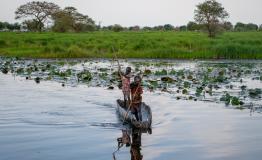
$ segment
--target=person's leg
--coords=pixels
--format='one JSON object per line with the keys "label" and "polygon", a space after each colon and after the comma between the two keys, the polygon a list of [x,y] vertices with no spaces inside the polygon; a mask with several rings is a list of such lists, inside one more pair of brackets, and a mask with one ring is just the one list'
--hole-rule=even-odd
{"label": "person's leg", "polygon": [[135,110],[135,116],[137,121],[139,121],[139,118],[137,106],[136,106],[134,110]]}
{"label": "person's leg", "polygon": [[127,98],[127,105],[129,108],[131,104],[129,103],[131,103],[130,94],[131,93],[128,93]]}
{"label": "person's leg", "polygon": [[141,108],[141,103],[139,103],[138,106],[138,110],[139,120],[142,121],[142,117]]}
{"label": "person's leg", "polygon": [[128,99],[126,93],[124,93],[124,107],[126,108],[127,107],[127,103]]}
{"label": "person's leg", "polygon": [[139,120],[137,109],[136,104],[132,104],[131,109],[131,113],[134,114],[137,121]]}

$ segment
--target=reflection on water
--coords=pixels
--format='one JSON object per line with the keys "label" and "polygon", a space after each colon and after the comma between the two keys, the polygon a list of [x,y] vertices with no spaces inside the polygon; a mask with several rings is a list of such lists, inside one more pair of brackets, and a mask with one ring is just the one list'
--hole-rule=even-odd
{"label": "reflection on water", "polygon": [[145,133],[143,134],[147,133],[152,134],[152,130],[151,129],[147,130],[136,129],[134,128],[131,128],[127,129],[122,129],[122,137],[117,138],[118,146],[117,150],[114,152],[113,153],[113,159],[116,160],[117,160],[116,155],[117,152],[120,152],[122,147],[130,148],[130,154],[131,160],[141,160],[144,158],[142,154],[142,147],[141,149],[142,143],[142,134]]}

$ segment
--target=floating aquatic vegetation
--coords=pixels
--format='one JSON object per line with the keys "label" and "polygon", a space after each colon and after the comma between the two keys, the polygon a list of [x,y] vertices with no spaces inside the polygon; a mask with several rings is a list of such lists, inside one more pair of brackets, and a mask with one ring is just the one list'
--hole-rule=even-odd
{"label": "floating aquatic vegetation", "polygon": [[144,75],[151,75],[152,73],[152,71],[148,69],[147,68],[144,72]]}
{"label": "floating aquatic vegetation", "polygon": [[64,71],[60,72],[59,76],[60,75],[62,77],[66,77],[71,76],[72,72],[72,70],[71,69],[67,69],[67,70],[63,72]]}
{"label": "floating aquatic vegetation", "polygon": [[216,83],[216,82],[220,83],[224,83],[227,79],[228,78],[222,75],[220,75],[218,76],[213,78],[212,81],[212,82]]}
{"label": "floating aquatic vegetation", "polygon": [[70,69],[68,69],[64,71],[55,70],[51,70],[49,73],[49,76],[53,76],[54,75],[64,78],[68,77],[72,75],[72,70]]}
{"label": "floating aquatic vegetation", "polygon": [[190,88],[191,87],[191,83],[187,81],[185,81],[183,85],[184,85],[184,88]]}
{"label": "floating aquatic vegetation", "polygon": [[107,73],[99,73],[99,77],[102,79],[106,80],[108,75]]}
{"label": "floating aquatic vegetation", "polygon": [[110,69],[106,68],[99,68],[98,71],[102,72],[106,72]]}
{"label": "floating aquatic vegetation", "polygon": [[172,69],[169,73],[171,75],[176,75],[177,74],[176,70]]}
{"label": "floating aquatic vegetation", "polygon": [[92,74],[89,72],[91,71],[85,70],[77,74],[78,80],[79,81],[81,81],[88,82],[92,80]]}
{"label": "floating aquatic vegetation", "polygon": [[154,80],[148,80],[149,84],[149,87],[152,89],[154,89],[158,87],[158,81]]}
{"label": "floating aquatic vegetation", "polygon": [[194,78],[192,77],[194,76],[191,75],[187,76],[188,81],[189,80],[192,80]]}
{"label": "floating aquatic vegetation", "polygon": [[7,74],[8,72],[8,68],[2,68],[1,70],[3,74]]}
{"label": "floating aquatic vegetation", "polygon": [[242,106],[237,106],[236,109],[240,110],[244,110],[246,108]]}
{"label": "floating aquatic vegetation", "polygon": [[232,97],[231,102],[232,105],[234,106],[242,104],[243,106],[243,104],[239,99],[238,97]]}
{"label": "floating aquatic vegetation", "polygon": [[232,106],[244,105],[244,102],[243,101],[239,101],[241,100],[237,97],[233,96],[231,96],[227,93],[221,97],[220,100],[221,101],[225,102],[226,105],[230,105],[228,104],[234,105]]}
{"label": "floating aquatic vegetation", "polygon": [[177,76],[181,76],[180,77],[184,76],[184,70],[180,70],[177,72]]}
{"label": "floating aquatic vegetation", "polygon": [[201,96],[202,93],[204,88],[201,86],[196,88],[196,93],[194,94],[198,97]]}
{"label": "floating aquatic vegetation", "polygon": [[[257,101],[261,96],[260,91],[253,89],[249,90],[250,87],[258,84],[250,84],[250,80],[262,80],[260,63],[249,64],[253,67],[248,68],[244,65],[236,63],[231,63],[225,64],[221,63],[209,62],[204,65],[201,61],[196,63],[199,64],[194,67],[180,67],[179,65],[175,66],[173,62],[169,62],[170,65],[157,65],[158,62],[149,61],[144,64],[139,62],[134,66],[132,62],[124,62],[122,66],[130,66],[134,69],[135,66],[138,72],[143,72],[144,76],[143,86],[145,90],[152,91],[161,91],[174,94],[179,94],[179,98],[185,100],[198,100],[202,101],[209,100],[213,102],[219,101],[219,99],[223,100],[226,104],[230,104],[238,106],[241,105],[241,100],[245,99],[250,102],[250,98],[255,98],[252,100]],[[119,87],[121,87],[121,81],[116,66],[112,67],[111,60],[77,60],[58,60],[43,60],[35,61],[25,60],[3,59],[0,58],[0,72],[6,69],[10,72],[16,73],[20,76],[24,77],[29,80],[33,77],[37,77],[42,78],[39,80],[53,80],[59,82],[63,86],[70,84],[76,85],[80,82],[88,82],[89,86],[101,86],[110,89],[112,87],[116,88],[120,83]],[[227,91],[228,95],[222,93]],[[206,93],[213,97],[206,96]],[[194,93],[192,95],[188,93]]]}
{"label": "floating aquatic vegetation", "polygon": [[23,74],[24,72],[24,68],[18,68],[16,71],[17,74]]}
{"label": "floating aquatic vegetation", "polygon": [[113,86],[110,86],[106,89],[111,90],[115,89],[114,88]]}
{"label": "floating aquatic vegetation", "polygon": [[246,74],[251,74],[252,73],[251,70],[247,70],[243,73]]}
{"label": "floating aquatic vegetation", "polygon": [[173,78],[169,77],[162,77],[161,80],[162,82],[171,83],[175,82],[175,80]]}
{"label": "floating aquatic vegetation", "polygon": [[245,91],[247,88],[247,86],[243,85],[240,87],[242,91]]}
{"label": "floating aquatic vegetation", "polygon": [[221,97],[220,100],[221,101],[225,102],[226,105],[229,105],[231,100],[231,98],[230,94],[227,93]]}
{"label": "floating aquatic vegetation", "polygon": [[249,89],[249,96],[252,98],[261,98],[262,90],[258,88],[254,89]]}
{"label": "floating aquatic vegetation", "polygon": [[34,79],[36,83],[40,83],[41,78],[39,77],[37,77]]}
{"label": "floating aquatic vegetation", "polygon": [[114,71],[111,75],[114,77],[120,78],[119,73],[118,71]]}
{"label": "floating aquatic vegetation", "polygon": [[252,80],[260,80],[260,77],[253,77]]}
{"label": "floating aquatic vegetation", "polygon": [[155,75],[159,76],[163,75],[167,75],[167,73],[168,75],[167,70],[163,69],[162,71],[157,71],[156,70]]}
{"label": "floating aquatic vegetation", "polygon": [[188,90],[187,89],[183,89],[182,92],[182,94],[188,94]]}

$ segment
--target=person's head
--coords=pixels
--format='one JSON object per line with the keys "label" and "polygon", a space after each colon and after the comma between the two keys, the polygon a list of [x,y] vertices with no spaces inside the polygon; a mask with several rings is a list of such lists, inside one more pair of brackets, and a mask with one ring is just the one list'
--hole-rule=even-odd
{"label": "person's head", "polygon": [[142,78],[138,75],[137,74],[134,78],[134,82],[137,84],[141,82],[142,80]]}
{"label": "person's head", "polygon": [[126,70],[125,75],[127,75],[131,73],[131,67],[127,67]]}

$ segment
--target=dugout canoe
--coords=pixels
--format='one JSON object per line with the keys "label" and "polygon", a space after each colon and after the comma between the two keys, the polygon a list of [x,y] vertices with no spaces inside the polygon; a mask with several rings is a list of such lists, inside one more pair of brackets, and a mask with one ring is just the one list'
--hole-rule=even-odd
{"label": "dugout canoe", "polygon": [[[134,114],[132,114],[130,110],[128,113],[127,115],[127,113],[128,107],[125,107],[124,105],[124,101],[120,100],[117,100],[117,111],[121,120],[124,122],[124,121],[130,123],[133,127],[138,128],[145,129],[149,129],[151,128],[152,120],[152,115],[151,108],[143,102],[142,101],[140,108],[141,106],[141,110],[140,112],[141,116],[141,121],[137,121]],[[126,119],[125,117],[126,115]]]}

